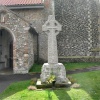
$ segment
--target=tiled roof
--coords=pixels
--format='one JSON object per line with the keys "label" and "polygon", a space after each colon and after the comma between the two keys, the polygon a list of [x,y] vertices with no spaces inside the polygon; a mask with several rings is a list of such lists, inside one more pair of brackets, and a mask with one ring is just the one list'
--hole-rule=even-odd
{"label": "tiled roof", "polygon": [[0,0],[0,5],[4,5],[8,6],[11,5],[27,5],[38,4],[42,4],[43,3],[42,0]]}

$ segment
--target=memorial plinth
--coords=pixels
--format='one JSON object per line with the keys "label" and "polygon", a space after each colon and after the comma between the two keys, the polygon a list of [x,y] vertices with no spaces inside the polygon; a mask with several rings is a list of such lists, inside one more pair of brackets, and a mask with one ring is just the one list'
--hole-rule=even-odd
{"label": "memorial plinth", "polygon": [[59,33],[61,31],[62,27],[55,19],[55,16],[53,15],[49,15],[48,19],[42,27],[42,29],[48,36],[48,63],[44,63],[42,67],[41,77],[41,81],[44,82],[46,82],[47,78],[49,77],[51,73],[55,75],[56,77],[56,83],[60,83],[58,84],[64,83],[68,83],[68,79],[66,77],[66,71],[64,65],[62,63],[58,63],[58,56],[57,45],[57,41],[56,37]]}

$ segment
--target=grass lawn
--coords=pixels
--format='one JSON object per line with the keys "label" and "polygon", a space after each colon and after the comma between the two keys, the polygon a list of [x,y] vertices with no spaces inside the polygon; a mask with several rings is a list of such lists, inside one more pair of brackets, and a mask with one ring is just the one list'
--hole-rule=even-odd
{"label": "grass lawn", "polygon": [[[100,65],[99,61],[98,63],[94,63],[90,62],[92,63],[64,63],[64,67],[65,65],[66,70],[72,70],[76,69],[87,68],[95,66],[100,66]],[[42,64],[34,64],[30,70],[30,72],[41,72],[41,70]]]}
{"label": "grass lawn", "polygon": [[30,80],[11,84],[1,95],[0,93],[0,100],[100,100],[100,71],[91,71],[93,72],[88,72],[77,74],[70,75],[76,80],[77,84],[78,82],[81,86],[82,87],[78,89],[68,88],[58,89],[54,90],[48,89],[41,91],[31,91],[27,90],[27,88],[30,84]]}

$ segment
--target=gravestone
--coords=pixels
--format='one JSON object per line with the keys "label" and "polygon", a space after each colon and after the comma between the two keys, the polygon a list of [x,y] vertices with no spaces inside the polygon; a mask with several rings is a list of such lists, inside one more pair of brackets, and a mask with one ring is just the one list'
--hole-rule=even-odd
{"label": "gravestone", "polygon": [[64,83],[68,83],[68,79],[66,77],[66,71],[64,65],[62,63],[58,63],[58,57],[57,46],[57,42],[56,37],[59,33],[61,30],[62,26],[55,20],[55,16],[53,15],[49,15],[48,19],[44,25],[43,24],[42,29],[48,36],[48,63],[44,63],[42,67],[41,77],[41,81],[44,82],[46,82],[47,78],[49,77],[51,73],[55,75],[56,77],[56,83],[60,83],[58,84]]}

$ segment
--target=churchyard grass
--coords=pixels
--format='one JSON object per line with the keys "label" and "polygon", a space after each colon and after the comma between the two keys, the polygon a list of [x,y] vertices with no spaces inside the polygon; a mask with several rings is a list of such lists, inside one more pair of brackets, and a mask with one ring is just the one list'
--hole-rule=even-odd
{"label": "churchyard grass", "polygon": [[75,74],[71,75],[81,87],[77,89],[72,88],[68,87],[70,88],[54,89],[56,90],[47,89],[41,90],[43,91],[31,90],[31,91],[26,88],[30,85],[30,80],[14,83],[11,84],[4,92],[0,94],[0,100],[99,100],[100,98],[100,71],[91,71],[93,72],[88,72],[77,74]]}
{"label": "churchyard grass", "polygon": [[100,62],[93,62],[95,63],[91,62],[79,62],[77,63],[64,63],[64,65],[66,69],[66,70],[70,70],[79,69],[92,67],[97,66],[97,67],[100,66]]}
{"label": "churchyard grass", "polygon": [[[64,63],[64,65],[66,69],[66,70],[70,70],[79,69],[91,67],[96,66],[100,66],[100,62],[92,63],[94,62],[89,62],[83,63],[85,62],[81,62],[77,63]],[[37,64],[35,63],[30,70],[30,72],[41,72],[41,70],[42,64]]]}
{"label": "churchyard grass", "polygon": [[33,64],[33,65],[30,70],[30,72],[41,72],[41,70],[42,64],[35,64],[37,63]]}

